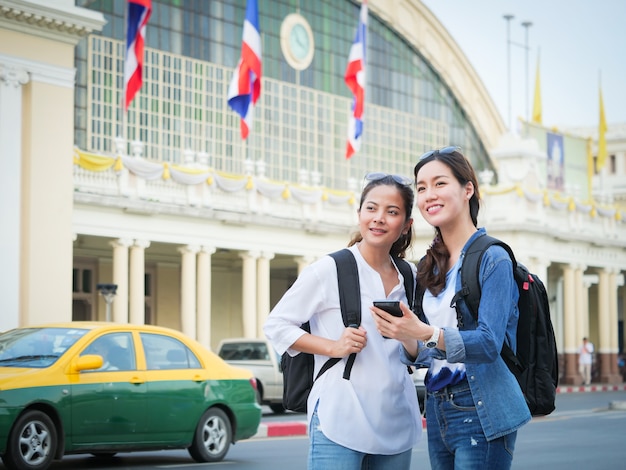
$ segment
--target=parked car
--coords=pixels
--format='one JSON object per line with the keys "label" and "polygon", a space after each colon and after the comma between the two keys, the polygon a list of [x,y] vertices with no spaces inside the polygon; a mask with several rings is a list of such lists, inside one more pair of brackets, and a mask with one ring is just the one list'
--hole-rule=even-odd
{"label": "parked car", "polygon": [[186,448],[193,459],[199,462],[213,462],[223,460],[231,443],[255,436],[261,419],[261,409],[256,400],[256,383],[251,373],[231,366],[195,341],[174,330],[152,326],[83,322],[16,328],[0,335],[0,456],[9,470],[46,470],[54,459],[61,459],[64,454],[89,453],[107,458],[118,452],[180,448]]}
{"label": "parked car", "polygon": [[283,394],[283,376],[280,367],[280,357],[275,351],[270,343],[264,339],[231,338],[222,340],[218,346],[217,354],[228,363],[235,366],[245,368],[251,371],[256,379],[259,404],[267,404],[274,413],[280,414],[286,412],[282,402]]}

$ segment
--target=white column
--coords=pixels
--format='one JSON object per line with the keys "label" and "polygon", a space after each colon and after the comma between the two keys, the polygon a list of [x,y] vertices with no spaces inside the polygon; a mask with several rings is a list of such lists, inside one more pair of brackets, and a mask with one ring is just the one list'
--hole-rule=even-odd
{"label": "white column", "polygon": [[582,292],[582,296],[583,314],[580,323],[577,328],[578,340],[579,344],[581,342],[583,337],[589,337],[591,329],[589,310],[589,290],[593,285],[598,283],[598,276],[595,274],[587,274],[582,276],[580,289]]}
{"label": "white column", "polygon": [[263,326],[270,310],[270,261],[275,257],[274,253],[262,252],[257,263],[257,329],[256,336],[260,338],[264,337]]}
{"label": "white column", "polygon": [[199,250],[198,246],[188,245],[177,250],[182,254],[181,275],[181,328],[182,332],[192,338],[196,339],[196,254]]}
{"label": "white column", "polygon": [[113,248],[113,283],[117,285],[116,295],[113,301],[113,321],[117,323],[128,323],[129,275],[128,266],[129,268],[129,258],[128,247],[132,244],[132,240],[126,239],[118,239],[109,243]]}
{"label": "white column", "polygon": [[196,315],[197,335],[197,340],[206,347],[211,349],[211,259],[211,255],[215,253],[216,248],[203,246],[198,253],[197,258],[197,285],[196,289],[197,299],[197,311]]}
{"label": "white column", "polygon": [[257,324],[256,306],[257,302],[256,261],[259,256],[259,252],[253,252],[249,251],[238,254],[243,259],[242,274],[242,312],[243,336],[247,338],[256,338]]}
{"label": "white column", "polygon": [[21,213],[22,149],[22,86],[28,82],[29,77],[25,69],[0,62],[0,160],[2,164],[0,171],[0,219],[2,226],[0,233],[0,299],[0,331],[5,331],[20,326],[20,317],[21,313],[20,296]]}
{"label": "white column", "polygon": [[610,322],[610,296],[611,296],[609,279],[610,271],[609,269],[604,268],[598,270],[599,279],[598,288],[598,325],[599,339],[598,344],[595,344],[595,352],[600,353],[609,353],[611,341],[610,341],[612,326],[613,326]]}
{"label": "white column", "polygon": [[611,352],[615,353],[619,352],[619,346],[618,342],[619,338],[618,331],[618,306],[619,284],[618,276],[619,272],[615,267],[608,270],[609,279],[608,277],[609,287],[609,321],[611,333],[610,344]]}
{"label": "white column", "polygon": [[132,324],[143,325],[145,322],[145,249],[150,246],[150,242],[143,240],[135,240],[133,245],[130,248],[130,281],[129,288],[129,322]]}
{"label": "white column", "polygon": [[297,270],[298,276],[304,268],[313,262],[315,258],[311,256],[303,256],[299,257],[295,257],[294,260],[296,262],[297,266]]}
{"label": "white column", "polygon": [[563,375],[564,383],[578,383],[579,378],[577,362],[577,358],[578,334],[576,324],[576,295],[575,272],[575,266],[569,265],[563,266],[563,307],[564,345],[563,352],[565,356],[565,370]]}
{"label": "white column", "polygon": [[584,271],[586,270],[586,266],[580,265],[575,266],[575,295],[576,319],[575,323],[576,327],[576,340],[578,345],[584,336],[589,336],[589,317],[588,292],[583,281]]}

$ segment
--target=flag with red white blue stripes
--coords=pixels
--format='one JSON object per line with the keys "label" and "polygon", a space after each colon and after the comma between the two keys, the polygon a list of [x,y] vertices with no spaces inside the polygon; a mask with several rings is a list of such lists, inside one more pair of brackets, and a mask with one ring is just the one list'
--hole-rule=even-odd
{"label": "flag with red white blue stripes", "polygon": [[126,54],[124,70],[124,84],[125,90],[124,107],[127,111],[135,95],[141,87],[142,83],[142,75],[146,29],[147,24],[151,14],[151,0],[128,0],[127,26],[126,37]]}
{"label": "flag with red white blue stripes", "polygon": [[254,107],[261,93],[262,59],[260,30],[258,16],[258,6],[256,0],[248,0],[243,28],[243,35],[241,57],[235,71],[228,90],[228,104],[241,118],[240,124],[242,139],[246,139],[252,124]]}
{"label": "flag with red white blue stripes", "polygon": [[355,40],[350,50],[347,67],[344,78],[347,85],[353,95],[353,99],[348,127],[348,136],[346,152],[346,158],[348,159],[356,152],[360,150],[363,131],[363,118],[366,80],[366,38],[368,9],[366,0],[363,0],[361,7],[358,25]]}

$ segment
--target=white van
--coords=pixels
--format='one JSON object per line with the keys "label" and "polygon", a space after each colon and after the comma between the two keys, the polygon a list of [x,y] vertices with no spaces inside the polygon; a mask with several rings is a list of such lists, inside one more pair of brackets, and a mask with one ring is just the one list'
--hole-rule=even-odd
{"label": "white van", "polygon": [[278,414],[286,412],[282,404],[283,394],[283,377],[280,367],[280,358],[268,341],[264,339],[231,338],[222,340],[219,344],[217,354],[226,362],[232,365],[250,370],[255,375],[259,395],[258,400],[260,404],[268,405],[273,412]]}

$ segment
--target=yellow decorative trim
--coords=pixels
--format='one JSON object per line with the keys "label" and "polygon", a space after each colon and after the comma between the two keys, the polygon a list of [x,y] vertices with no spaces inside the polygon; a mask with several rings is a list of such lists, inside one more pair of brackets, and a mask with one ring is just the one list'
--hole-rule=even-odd
{"label": "yellow decorative trim", "polygon": [[574,212],[576,209],[576,204],[573,198],[570,198],[569,200],[568,209],[570,212]]}
{"label": "yellow decorative trim", "polygon": [[105,171],[112,167],[115,161],[112,157],[91,154],[75,149],[74,154],[74,163],[89,171],[100,172]]}
{"label": "yellow decorative trim", "polygon": [[485,188],[481,188],[481,193],[492,195],[500,195],[509,193],[515,191],[519,196],[523,195],[523,192],[520,192],[519,184],[514,186],[500,188],[490,187]]}
{"label": "yellow decorative trim", "polygon": [[115,162],[114,169],[114,171],[118,172],[122,170],[123,169],[123,165],[122,158],[119,156],[118,156]]}
{"label": "yellow decorative trim", "polygon": [[[153,179],[159,176],[164,180],[172,180],[179,184],[190,185],[205,182],[210,186],[216,184],[218,189],[229,192],[255,189],[264,196],[271,199],[281,197],[285,200],[292,198],[299,203],[315,204],[319,201],[335,204],[357,204],[357,194],[353,191],[337,190],[327,188],[306,186],[282,181],[274,181],[263,178],[259,179],[252,175],[244,175],[221,172],[208,168],[202,169],[164,162],[158,163],[140,158],[135,165],[135,159],[120,154],[113,157],[85,152],[75,147],[72,156],[74,164],[88,171],[102,172],[110,169],[118,173],[125,168],[140,178]],[[484,194],[495,196],[505,195],[512,192],[532,203],[537,203],[541,201],[543,205],[557,211],[577,212],[593,218],[602,217],[621,222],[624,217],[624,208],[619,205],[600,205],[591,198],[585,202],[580,202],[569,196],[565,197],[558,192],[545,189],[526,189],[518,184],[504,187],[483,187]]]}
{"label": "yellow decorative trim", "polygon": [[191,168],[175,164],[171,164],[171,169],[184,173],[193,175],[197,175],[206,173],[210,170],[205,169]]}

